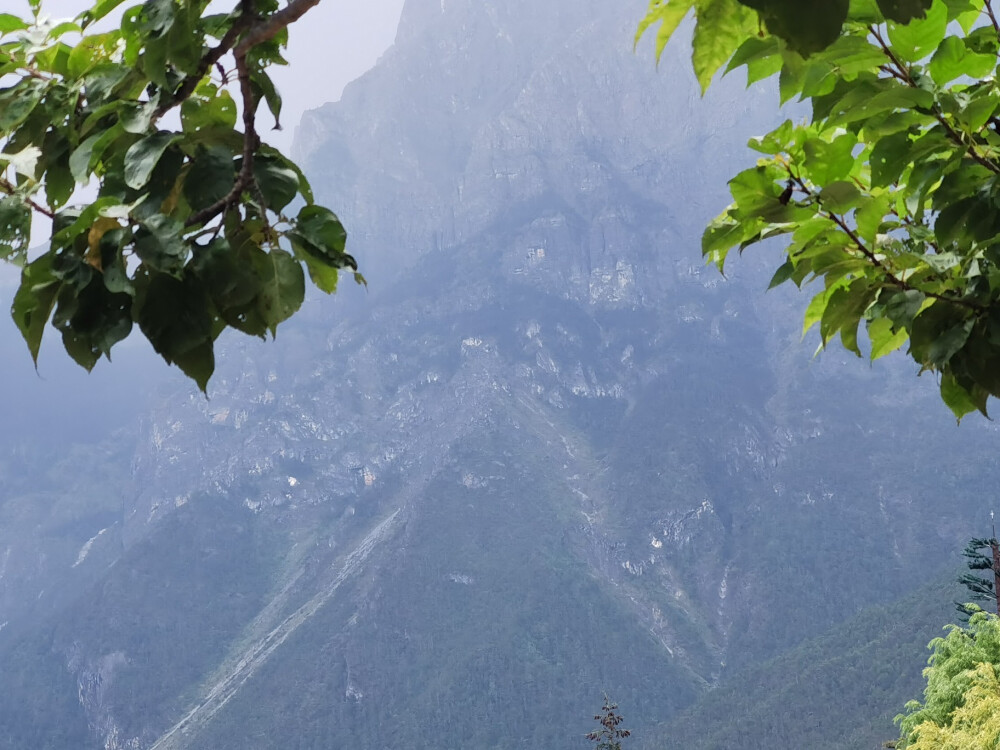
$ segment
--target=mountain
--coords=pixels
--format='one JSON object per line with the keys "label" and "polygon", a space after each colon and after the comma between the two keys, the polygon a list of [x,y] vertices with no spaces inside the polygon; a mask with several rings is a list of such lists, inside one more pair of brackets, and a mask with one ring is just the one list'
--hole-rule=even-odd
{"label": "mountain", "polygon": [[[759,705],[739,708],[757,716],[817,648],[847,649],[843,631],[862,610],[897,600],[957,562],[956,551],[980,529],[996,477],[993,424],[979,419],[955,427],[928,377],[918,380],[903,358],[866,365],[834,349],[812,359],[815,340],[800,341],[801,294],[768,292],[769,251],[735,260],[725,278],[702,265],[697,242],[703,224],[726,203],[724,181],[750,159],[742,143],[773,120],[773,91],[746,93],[731,79],[700,101],[681,49],[671,49],[657,71],[647,46],[631,52],[642,1],[407,0],[396,45],[338,101],[306,115],[296,145],[320,200],[341,213],[372,290],[344,289],[332,300],[313,299],[273,344],[227,339],[207,400],[178,385],[155,389],[138,429],[81,449],[99,465],[68,481],[39,462],[30,481],[9,448],[3,475],[11,488],[3,502],[9,562],[26,570],[51,545],[58,563],[10,588],[8,627],[0,631],[0,667],[10,687],[0,699],[0,747],[125,750],[298,748],[581,747],[604,690],[620,703],[640,748],[722,721],[727,697],[766,684]],[[844,742],[870,743],[855,731],[866,715],[891,715],[919,684],[922,650],[906,665],[897,648],[888,664],[909,673],[873,683],[838,720]],[[875,660],[886,638],[919,643],[951,606],[905,607],[897,618],[862,613],[859,652]],[[778,735],[758,721],[740,747],[780,747],[800,735]],[[813,670],[818,695],[837,694],[835,674]],[[50,490],[42,513],[31,490],[41,481]],[[59,533],[37,534],[39,514]],[[38,540],[31,552],[12,542]],[[863,681],[865,659],[851,666]]]}

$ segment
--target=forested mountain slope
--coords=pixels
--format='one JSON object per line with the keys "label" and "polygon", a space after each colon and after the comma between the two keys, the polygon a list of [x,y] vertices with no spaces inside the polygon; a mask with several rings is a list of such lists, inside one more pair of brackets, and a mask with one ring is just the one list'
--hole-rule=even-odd
{"label": "forested mountain slope", "polygon": [[[22,748],[408,748],[581,747],[603,689],[619,701],[639,742],[659,741],[658,726],[686,709],[710,724],[714,685],[730,684],[799,645],[874,605],[908,594],[941,569],[984,520],[996,478],[994,425],[972,418],[958,429],[938,401],[933,383],[919,381],[905,362],[861,363],[831,352],[812,360],[813,341],[799,342],[801,297],[765,293],[767,263],[748,255],[724,279],[700,262],[697,240],[703,223],[725,203],[724,180],[771,103],[742,95],[736,80],[700,102],[675,49],[656,71],[648,50],[631,53],[632,32],[644,2],[409,0],[395,47],[339,101],[306,116],[298,148],[322,202],[339,208],[371,286],[312,303],[272,344],[228,342],[207,400],[184,390],[162,392],[142,421],[128,474],[108,477],[102,486],[121,502],[110,518],[88,517],[76,499],[51,517],[72,522],[59,541],[65,575],[46,569],[45,582],[74,581],[45,612],[25,604],[35,592],[24,585],[10,600],[10,628],[0,631],[0,669],[14,687],[0,696],[0,745]],[[892,714],[913,681],[884,689],[876,671],[868,711]],[[917,641],[949,602],[897,625]],[[23,483],[5,497],[3,511],[29,502]],[[25,536],[33,526],[11,514],[3,533]],[[873,643],[888,637],[880,619],[857,636]],[[857,727],[841,715],[845,739]]]}

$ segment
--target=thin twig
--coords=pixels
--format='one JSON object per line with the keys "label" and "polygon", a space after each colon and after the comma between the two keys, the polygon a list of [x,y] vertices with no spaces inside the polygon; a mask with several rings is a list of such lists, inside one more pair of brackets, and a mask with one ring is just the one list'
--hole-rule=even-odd
{"label": "thin twig", "polygon": [[233,49],[244,32],[251,27],[254,20],[252,16],[240,15],[220,41],[218,45],[207,52],[199,62],[196,72],[186,77],[168,100],[156,109],[153,116],[154,122],[173,108],[189,98],[199,84],[204,78],[210,68],[220,61],[222,57]]}
{"label": "thin twig", "polygon": [[833,222],[846,234],[859,252],[884,275],[890,285],[903,290],[917,291],[931,298],[965,307],[977,312],[982,312],[987,308],[972,301],[925,290],[914,286],[896,276],[893,272],[863,241],[844,219],[836,213],[823,208],[819,195],[815,193],[789,168],[789,176],[806,195],[814,199],[821,210],[821,215]]}
{"label": "thin twig", "polygon": [[[21,196],[21,200],[27,205],[35,211],[44,215],[51,219],[55,219],[55,213],[51,210],[39,204],[32,199]],[[16,187],[5,178],[0,178],[0,189],[8,195],[12,196],[16,195]]]}
{"label": "thin twig", "polygon": [[1000,38],[1000,24],[997,19],[991,6],[991,0],[985,0],[984,8],[991,22],[991,23]]}

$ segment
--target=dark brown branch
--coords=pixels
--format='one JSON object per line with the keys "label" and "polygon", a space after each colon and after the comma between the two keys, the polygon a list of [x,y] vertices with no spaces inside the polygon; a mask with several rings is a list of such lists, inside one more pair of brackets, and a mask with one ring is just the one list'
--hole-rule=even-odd
{"label": "dark brown branch", "polygon": [[1000,38],[1000,24],[991,6],[991,0],[985,0],[984,8],[991,22],[991,23]]}
{"label": "dark brown branch", "polygon": [[312,8],[319,4],[322,0],[291,0],[286,7],[269,16],[265,22],[252,27],[248,33],[241,39],[235,50],[236,55],[245,55],[253,46],[269,40],[281,31],[296,21]]}
{"label": "dark brown branch", "polygon": [[833,222],[845,233],[859,252],[874,266],[882,273],[890,285],[900,289],[916,291],[935,299],[971,309],[976,312],[983,312],[986,308],[979,304],[965,299],[946,295],[921,289],[912,285],[895,275],[891,269],[870,249],[844,219],[842,216],[823,208],[819,195],[815,193],[789,168],[788,172],[790,177],[802,192],[814,199],[821,210],[821,215]]}
{"label": "dark brown branch", "polygon": [[220,41],[218,45],[205,54],[200,61],[196,72],[186,77],[167,102],[160,105],[154,113],[153,119],[157,120],[174,107],[180,104],[191,96],[197,86],[204,78],[210,68],[218,63],[224,55],[231,51],[240,40],[240,36],[252,25],[254,19],[250,16],[241,15],[233,24]]}
{"label": "dark brown branch", "polygon": [[883,52],[891,61],[898,73],[893,75],[910,86],[916,86],[907,67],[898,59],[884,39],[875,25],[869,25],[869,30],[878,42]]}
{"label": "dark brown branch", "polygon": [[261,142],[255,128],[255,105],[249,71],[245,55],[236,55],[236,66],[242,99],[244,132],[243,139],[242,165],[231,190],[228,194],[211,205],[190,216],[185,223],[187,227],[203,224],[213,219],[239,200],[242,193],[255,185],[254,171],[254,155]]}

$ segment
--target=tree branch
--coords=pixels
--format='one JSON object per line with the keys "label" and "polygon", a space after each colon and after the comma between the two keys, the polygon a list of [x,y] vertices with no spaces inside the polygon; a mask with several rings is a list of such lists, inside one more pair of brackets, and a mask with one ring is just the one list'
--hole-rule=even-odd
{"label": "tree branch", "polygon": [[813,192],[804,181],[788,169],[790,179],[808,196],[813,198],[821,209],[821,215],[833,222],[846,234],[859,252],[874,266],[882,273],[890,285],[903,290],[910,290],[919,292],[928,297],[965,307],[978,313],[985,311],[985,307],[975,302],[966,299],[945,295],[915,287],[897,276],[893,272],[863,241],[844,219],[839,215],[823,208],[819,195]]}
{"label": "tree branch", "polygon": [[167,102],[159,106],[155,111],[153,117],[154,122],[170,110],[190,97],[199,83],[203,80],[209,69],[220,61],[223,56],[233,49],[244,32],[253,25],[253,17],[246,15],[241,15],[233,24],[220,41],[218,45],[205,54],[200,61],[196,72],[186,77]]}
{"label": "tree branch", "polygon": [[[56,213],[31,199],[23,196],[21,198],[23,202],[35,211],[44,215],[50,219],[54,219]],[[16,195],[16,187],[5,178],[0,178],[0,190],[9,195]]]}
{"label": "tree branch", "polygon": [[321,0],[291,0],[286,7],[270,15],[266,21],[251,28],[249,32],[241,39],[235,50],[235,55],[245,55],[253,46],[269,40],[282,30],[299,19],[307,12],[321,2]]}
{"label": "tree branch", "polygon": [[991,6],[991,0],[985,0],[984,8],[991,22],[991,23],[1000,38],[1000,24],[997,19]]}
{"label": "tree branch", "polygon": [[231,190],[228,194],[211,205],[190,216],[185,223],[186,227],[203,224],[213,219],[238,200],[243,191],[255,184],[254,171],[254,155],[261,142],[255,128],[255,105],[249,72],[245,55],[236,55],[236,66],[242,98],[244,132],[243,139],[242,165]]}

